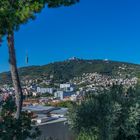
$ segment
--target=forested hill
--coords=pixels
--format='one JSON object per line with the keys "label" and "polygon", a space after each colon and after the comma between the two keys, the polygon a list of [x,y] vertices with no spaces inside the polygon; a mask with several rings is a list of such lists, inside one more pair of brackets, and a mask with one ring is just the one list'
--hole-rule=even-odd
{"label": "forested hill", "polygon": [[[90,73],[99,72],[97,73],[113,76],[138,76],[139,78],[140,72],[140,65],[133,64],[129,63],[112,61],[104,60],[88,60],[75,59],[71,60],[67,60],[62,62],[58,62],[52,63],[46,65],[40,66],[31,66],[27,67],[19,68],[19,72],[21,79],[26,79],[26,78],[30,79],[41,78],[49,78],[51,75],[55,81],[59,81],[64,82],[68,81],[74,77],[80,76],[84,73]],[[4,84],[5,83],[10,82],[10,72],[0,73],[0,83]]]}

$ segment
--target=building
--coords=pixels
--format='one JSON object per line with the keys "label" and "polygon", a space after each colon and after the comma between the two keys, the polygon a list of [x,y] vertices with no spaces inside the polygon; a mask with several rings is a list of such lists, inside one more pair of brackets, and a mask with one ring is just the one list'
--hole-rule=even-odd
{"label": "building", "polygon": [[54,94],[55,99],[56,98],[60,98],[58,99],[62,100],[67,97],[70,97],[74,94],[76,93],[69,91],[56,91]]}
{"label": "building", "polygon": [[54,89],[52,88],[43,88],[37,87],[37,92],[42,94],[47,93],[53,94]]}
{"label": "building", "polygon": [[57,118],[51,117],[47,117],[46,115],[42,114],[38,114],[36,118],[32,119],[32,121],[36,122],[38,124],[45,123],[56,119]]}
{"label": "building", "polygon": [[74,91],[74,85],[72,84],[67,83],[65,84],[60,84],[60,89],[66,91]]}
{"label": "building", "polygon": [[59,108],[61,109],[54,110],[50,112],[51,116],[56,118],[60,118],[65,117],[68,112],[68,108]]}

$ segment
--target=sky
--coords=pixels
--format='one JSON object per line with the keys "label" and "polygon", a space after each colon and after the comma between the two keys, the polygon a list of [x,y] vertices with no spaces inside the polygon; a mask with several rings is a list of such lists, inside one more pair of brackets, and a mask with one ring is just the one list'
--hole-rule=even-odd
{"label": "sky", "polygon": [[[106,59],[120,61],[130,62],[140,64],[140,5],[140,1],[136,0],[81,0],[79,3],[70,7],[63,7],[55,9],[48,9],[47,7],[39,14],[37,16],[35,21],[31,21],[24,25],[22,25],[19,31],[15,33],[15,45],[17,57],[17,61],[18,67],[26,66],[25,61],[26,53],[28,53],[29,59],[29,65],[42,65],[57,61],[62,61],[71,57],[76,57],[84,59]],[[4,40],[3,44],[0,48],[0,72],[7,71],[9,70],[8,57],[8,53],[6,40]]]}

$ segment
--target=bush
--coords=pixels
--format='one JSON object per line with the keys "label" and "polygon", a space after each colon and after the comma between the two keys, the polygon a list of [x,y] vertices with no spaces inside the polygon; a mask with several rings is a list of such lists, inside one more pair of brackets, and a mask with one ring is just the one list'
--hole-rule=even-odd
{"label": "bush", "polygon": [[[74,106],[70,109],[69,118],[72,128],[80,139],[77,140],[82,140],[81,137],[85,137],[89,136],[89,139],[90,140],[95,140],[93,139],[102,140],[138,140],[139,138],[140,110],[140,94],[139,89],[135,90],[131,88],[127,90],[127,92],[124,90],[122,86],[113,86],[111,90],[109,91],[105,90],[104,92],[99,94],[95,94],[93,93],[86,97],[85,98],[85,99],[80,105]],[[95,138],[90,138],[91,136]]]}
{"label": "bush", "polygon": [[0,113],[0,139],[3,140],[14,140],[12,139],[21,140],[26,140],[28,138],[34,139],[40,135],[40,133],[39,129],[34,127],[33,129],[31,119],[31,114],[27,112],[22,112],[19,119],[18,120],[14,118],[14,114],[16,110],[16,107],[14,99],[10,96],[4,101],[3,101],[2,105],[2,109]]}

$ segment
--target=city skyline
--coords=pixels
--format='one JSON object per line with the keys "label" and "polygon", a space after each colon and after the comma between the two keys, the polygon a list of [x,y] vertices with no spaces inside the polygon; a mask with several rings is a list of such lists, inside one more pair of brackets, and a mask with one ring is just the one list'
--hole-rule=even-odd
{"label": "city skyline", "polygon": [[[84,0],[79,3],[69,8],[49,9],[47,7],[39,14],[37,16],[36,20],[22,26],[19,31],[15,35],[15,44],[17,56],[17,63],[19,67],[27,66],[25,62],[26,56],[27,51],[28,53],[29,61],[29,65],[43,65],[51,62],[60,61],[67,59],[74,56],[79,58],[88,59],[106,59],[118,61],[122,61],[140,64],[140,36],[139,38],[140,30],[139,26],[140,22],[140,11],[139,6],[140,2],[136,0],[132,1],[130,0],[116,1],[106,0],[108,1],[98,0]],[[8,54],[6,42],[4,39],[3,45],[0,48],[0,72],[9,70],[8,58]]]}

